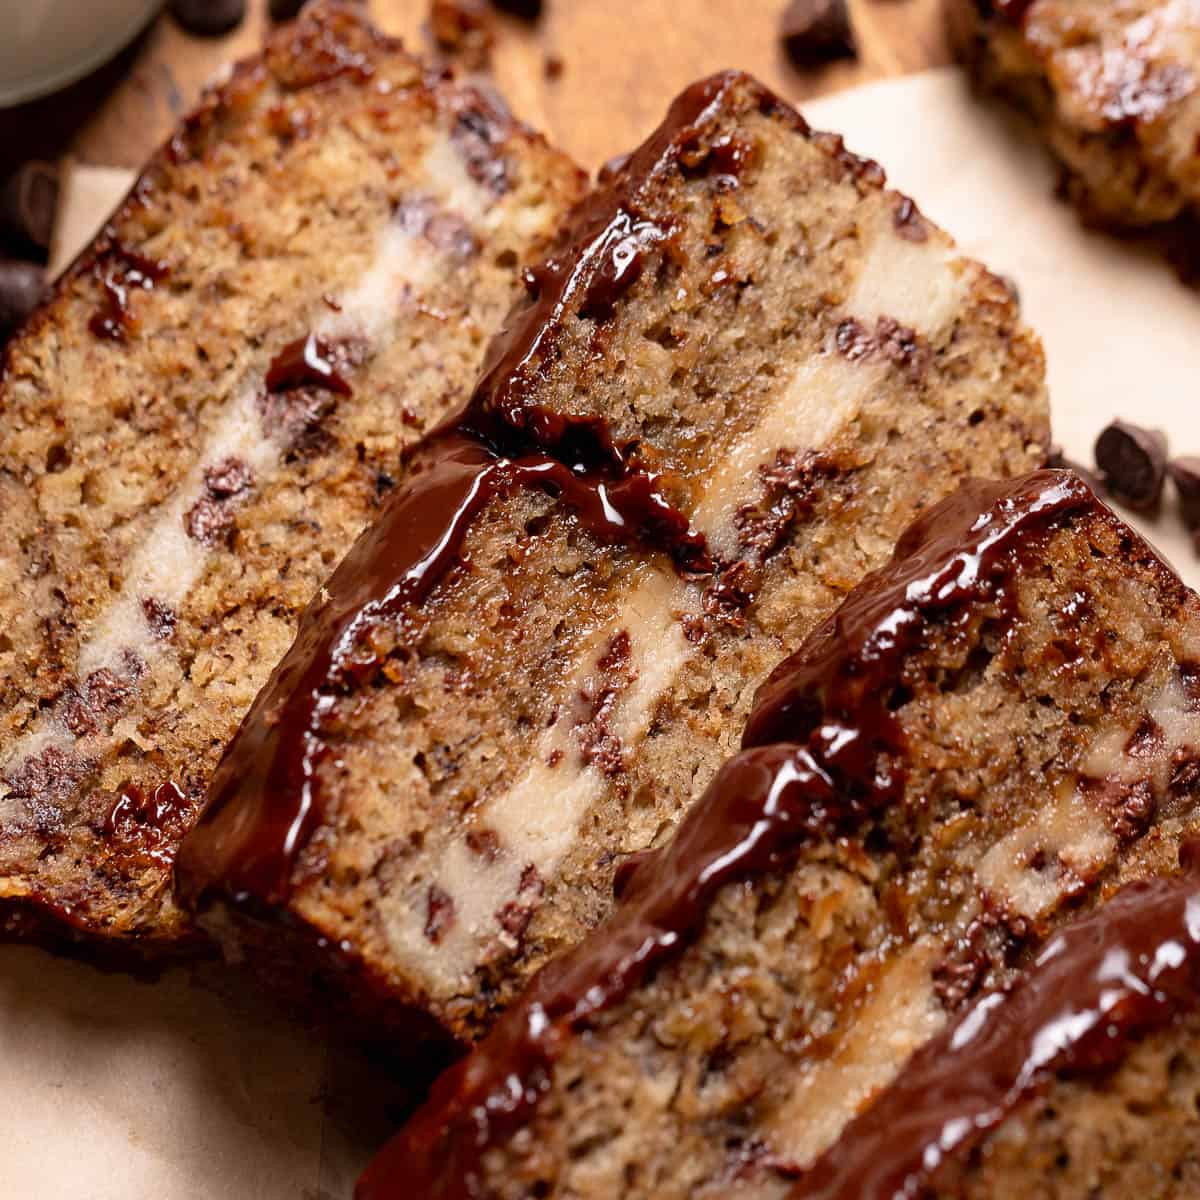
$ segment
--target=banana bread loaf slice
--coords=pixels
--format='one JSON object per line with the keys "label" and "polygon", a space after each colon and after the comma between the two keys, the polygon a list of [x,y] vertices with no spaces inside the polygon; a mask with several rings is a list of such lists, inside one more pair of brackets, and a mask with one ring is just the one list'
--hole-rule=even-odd
{"label": "banana bread loaf slice", "polygon": [[609,910],[616,861],[662,837],[735,746],[757,681],[869,569],[880,564],[910,517],[972,470],[1012,474],[1041,459],[1046,428],[1041,356],[1000,280],[968,260],[904,198],[883,189],[880,169],[853,157],[749,77],[731,72],[697,84],[677,100],[664,124],[572,221],[573,246],[532,273],[530,299],[497,342],[469,409],[414,455],[410,477],[335,574],[235,739],[214,780],[212,805],[183,846],[178,872],[184,896],[261,971],[329,966],[333,991],[424,1012],[461,1039],[477,1036],[546,956],[574,942]]}
{"label": "banana bread loaf slice", "polygon": [[1072,474],[1045,470],[1015,481],[970,484],[914,523],[888,566],[868,578],[760,688],[739,753],[728,761],[668,844],[623,868],[616,913],[573,951],[551,963],[476,1049],[438,1082],[428,1102],[363,1177],[358,1200],[421,1197],[785,1197],[800,1174],[923,1042],[937,1035],[980,989],[1004,986],[1062,924],[1126,881],[1174,872],[1180,842],[1200,827],[1200,600]]}
{"label": "banana bread loaf slice", "polygon": [[196,814],[221,751],[296,630],[298,614],[395,484],[400,448],[464,401],[490,339],[520,289],[521,262],[544,250],[583,186],[576,167],[473,90],[434,74],[366,23],[357,5],[321,4],[272,34],[261,56],[239,65],[149,164],[126,202],[7,352],[0,392],[0,926],[9,932],[62,931],[167,945],[189,934],[169,889],[174,851]]}
{"label": "banana bread loaf slice", "polygon": [[1063,167],[1065,190],[1090,222],[1125,228],[1145,227],[1184,219],[1193,236],[1200,211],[1200,10],[1194,4],[1163,0],[947,0],[950,29],[957,51],[982,86],[1010,98],[1029,114]]}
{"label": "banana bread loaf slice", "polygon": [[896,1079],[803,1178],[791,1200],[881,1200],[904,1197],[950,1200],[1023,1195],[1061,1200],[1159,1200],[1196,1194],[1200,1181],[1200,1122],[1195,1101],[1200,1082],[1200,891],[1196,842],[1184,846],[1184,875],[1129,884],[1096,912],[1071,924],[1051,940],[1009,993],[992,993],[976,1001],[954,1023],[917,1052]]}

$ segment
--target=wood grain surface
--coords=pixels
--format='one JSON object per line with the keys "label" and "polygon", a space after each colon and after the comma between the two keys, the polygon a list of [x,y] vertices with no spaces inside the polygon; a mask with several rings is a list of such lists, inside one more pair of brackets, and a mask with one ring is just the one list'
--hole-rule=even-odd
{"label": "wood grain surface", "polygon": [[[860,50],[858,59],[800,71],[785,57],[778,39],[778,22],[787,0],[546,0],[544,15],[535,24],[499,14],[491,74],[514,110],[590,169],[633,146],[658,122],[668,101],[691,80],[728,66],[749,70],[794,102],[881,78],[916,72],[949,61],[940,16],[941,0],[848,0]],[[268,24],[265,0],[251,0],[249,18],[225,38],[205,39],[189,35],[164,13],[117,62],[60,96],[0,113],[0,169],[27,156],[50,157],[65,151],[86,162],[136,167],[165,136],[223,62],[255,51]],[[428,0],[370,0],[369,11],[383,30],[401,36],[415,50],[432,49],[426,26]],[[545,65],[551,57],[561,60],[562,72],[552,78]]]}

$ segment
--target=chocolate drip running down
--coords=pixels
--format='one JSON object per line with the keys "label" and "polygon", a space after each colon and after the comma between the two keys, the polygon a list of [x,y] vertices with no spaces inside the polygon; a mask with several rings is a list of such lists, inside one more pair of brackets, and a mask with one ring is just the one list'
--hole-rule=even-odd
{"label": "chocolate drip running down", "polygon": [[681,951],[698,932],[716,892],[727,882],[788,864],[805,845],[863,832],[870,819],[901,799],[904,780],[896,761],[902,734],[886,704],[906,652],[920,637],[926,622],[986,598],[1005,599],[1023,548],[1072,514],[1100,504],[1083,482],[1068,471],[1041,471],[1012,482],[969,484],[910,527],[890,564],[868,578],[843,606],[761,688],[748,723],[742,752],[726,763],[665,848],[636,858],[620,875],[620,903],[614,915],[580,946],[547,966],[477,1049],[438,1081],[427,1103],[367,1169],[356,1192],[356,1200],[396,1200],[416,1194],[428,1200],[472,1200],[483,1195],[482,1156],[525,1123],[547,1087],[558,1049],[600,1012],[620,1002],[658,964]]}
{"label": "chocolate drip running down", "polygon": [[841,1136],[794,1188],[790,1200],[914,1200],[925,1193],[938,1169],[953,1155],[960,1160],[1055,1075],[1095,1071],[1119,1062],[1135,1039],[1164,1027],[1176,1016],[1194,1009],[1200,998],[1200,843],[1191,842],[1180,851],[1185,873],[1181,878],[1141,881],[1126,886],[1102,907],[1055,936],[1012,990],[984,996],[949,1028],[922,1047],[873,1105],[846,1127]]}
{"label": "chocolate drip running down", "polygon": [[[711,571],[704,541],[660,492],[655,477],[631,466],[602,418],[552,412],[530,398],[540,374],[555,357],[551,342],[569,310],[598,325],[610,318],[620,297],[638,281],[648,248],[669,241],[671,234],[647,214],[640,198],[666,169],[711,170],[729,178],[747,165],[745,152],[702,151],[696,126],[747,78],[731,71],[697,83],[676,100],[663,124],[611,184],[582,203],[571,219],[565,251],[528,275],[530,298],[493,342],[479,384],[466,408],[429,437],[416,451],[411,483],[395,492],[377,524],[365,532],[326,586],[331,599],[305,613],[297,639],[253,705],[213,778],[206,813],[181,848],[176,881],[180,900],[194,908],[214,889],[240,904],[286,900],[294,861],[319,821],[318,766],[325,753],[321,729],[345,681],[376,666],[360,649],[372,624],[395,619],[406,606],[419,604],[454,562],[471,522],[493,496],[530,485],[557,495],[603,541],[638,541],[664,548],[683,572]],[[276,361],[268,387],[337,382],[325,349],[309,340],[291,344]],[[753,85],[754,102],[762,109],[795,115],[766,89]]]}

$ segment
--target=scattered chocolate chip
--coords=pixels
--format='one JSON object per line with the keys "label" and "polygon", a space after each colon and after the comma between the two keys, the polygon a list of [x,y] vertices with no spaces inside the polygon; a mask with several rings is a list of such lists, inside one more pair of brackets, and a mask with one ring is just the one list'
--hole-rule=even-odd
{"label": "scattered chocolate chip", "polygon": [[470,108],[459,114],[452,131],[452,140],[459,152],[469,175],[478,183],[488,188],[496,195],[505,195],[510,186],[508,162],[499,150],[506,134],[483,108]]}
{"label": "scattered chocolate chip", "polygon": [[543,61],[543,73],[547,80],[555,81],[561,78],[565,69],[565,63],[561,56],[547,53]]}
{"label": "scattered chocolate chip", "polygon": [[236,525],[234,516],[227,505],[206,495],[198,500],[184,516],[184,526],[189,536],[204,545],[213,546],[231,541]]}
{"label": "scattered chocolate chip", "polygon": [[500,840],[498,835],[494,830],[487,828],[478,828],[468,831],[465,838],[466,844],[472,852],[488,862],[494,861],[500,852]]}
{"label": "scattered chocolate chip", "polygon": [[306,0],[269,0],[269,15],[273,21],[288,21],[298,15]]}
{"label": "scattered chocolate chip", "polygon": [[218,36],[229,32],[241,23],[246,13],[246,0],[170,0],[169,9],[178,24],[187,32],[201,36]]}
{"label": "scattered chocolate chip", "polygon": [[1192,534],[1198,551],[1200,551],[1200,457],[1188,456],[1174,460],[1167,466],[1179,498],[1181,515],[1186,526]]}
{"label": "scattered chocolate chip", "polygon": [[1194,752],[1179,750],[1173,757],[1172,772],[1168,786],[1169,793],[1176,798],[1192,794],[1200,789],[1200,760],[1189,755]]}
{"label": "scattered chocolate chip", "polygon": [[206,489],[211,497],[219,500],[231,498],[251,488],[254,483],[254,476],[250,467],[243,461],[235,457],[228,457],[220,462],[204,469],[204,480]]}
{"label": "scattered chocolate chip", "polygon": [[908,196],[896,196],[893,205],[893,224],[898,234],[907,240],[919,243],[925,242],[928,237],[928,231],[924,218],[916,204]]}
{"label": "scattered chocolate chip", "polygon": [[38,264],[7,259],[0,259],[0,342],[4,341],[36,307],[43,297],[46,289],[44,272]]}
{"label": "scattered chocolate chip", "polygon": [[455,917],[455,905],[451,896],[437,885],[432,885],[429,890],[427,900],[427,914],[424,932],[425,938],[435,945],[439,943],[447,930],[453,925]]}
{"label": "scattered chocolate chip", "polygon": [[439,212],[431,216],[425,224],[424,235],[427,241],[436,248],[461,261],[468,261],[478,253],[479,244],[474,234],[464,219],[455,213]]}
{"label": "scattered chocolate chip", "polygon": [[495,8],[527,20],[536,20],[541,17],[543,9],[542,0],[491,0]]}
{"label": "scattered chocolate chip", "polygon": [[794,64],[801,67],[842,57],[857,57],[857,47],[845,0],[791,0],[781,18],[780,35],[785,51]]}
{"label": "scattered chocolate chip", "polygon": [[177,619],[175,612],[171,607],[154,597],[145,597],[142,602],[143,613],[152,635],[158,640],[168,640],[174,635]]}
{"label": "scattered chocolate chip", "polygon": [[1156,508],[1160,499],[1166,474],[1167,440],[1162,432],[1143,428],[1120,420],[1110,424],[1098,437],[1094,450],[1095,463],[1103,473],[1107,488],[1113,497],[1135,510],[1150,511]]}
{"label": "scattered chocolate chip", "polygon": [[324,388],[344,396],[352,395],[351,386],[334,364],[334,346],[316,334],[310,333],[284,346],[270,363],[265,379],[268,392],[276,393],[298,388],[313,387]]}
{"label": "scattered chocolate chip", "polygon": [[24,164],[7,179],[0,191],[0,227],[44,250],[49,247],[57,208],[59,188],[58,169],[52,164],[39,161],[31,161]]}
{"label": "scattered chocolate chip", "polygon": [[468,66],[478,70],[485,66],[495,39],[490,13],[482,0],[432,0],[429,12],[430,30],[438,47],[448,53],[462,56]]}

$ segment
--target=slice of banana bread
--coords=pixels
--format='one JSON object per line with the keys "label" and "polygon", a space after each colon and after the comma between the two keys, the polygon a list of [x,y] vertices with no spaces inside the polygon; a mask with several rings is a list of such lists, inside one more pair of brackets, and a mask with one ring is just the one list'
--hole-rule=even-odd
{"label": "slice of banana bread", "polygon": [[1053,938],[1009,993],[989,993],[914,1055],[897,1078],[843,1134],[791,1193],[792,1200],[864,1200],[1052,1196],[1059,1200],[1159,1200],[1195,1194],[1200,1183],[1200,1117],[1195,1104],[1200,1078],[1200,862],[1200,845],[1184,845],[1184,876],[1131,883],[1093,914],[1069,925]]}
{"label": "slice of banana bread", "polygon": [[359,1199],[483,1197],[780,1197],[920,1045],[938,1033],[980,989],[1005,985],[1062,923],[1125,881],[1174,871],[1179,844],[1200,826],[1200,600],[1070,472],[1043,471],[1016,481],[970,485],[917,520],[889,565],[865,581],[760,688],[740,752],[726,764],[670,842],[625,870],[617,912],[574,951],[552,962],[476,1050],[437,1082],[431,1099],[364,1175]]}
{"label": "slice of banana bread", "polygon": [[475,91],[433,74],[365,21],[358,5],[311,5],[298,22],[275,30],[260,57],[239,64],[150,163],[127,200],[6,354],[0,394],[0,926],[10,933],[80,933],[166,945],[191,935],[169,887],[177,843],[194,818],[219,755],[296,630],[298,614],[395,484],[401,447],[463,402],[491,338],[520,289],[521,261],[544,251],[584,182],[573,165]]}
{"label": "slice of banana bread", "polygon": [[1065,189],[1089,221],[1124,228],[1152,226],[1185,218],[1193,232],[1200,213],[1200,7],[1174,0],[947,0],[952,41],[980,85],[1009,97],[1028,112],[1064,169]]}
{"label": "slice of banana bread", "polygon": [[332,960],[333,989],[427,1012],[459,1038],[475,1037],[547,956],[574,942],[608,912],[616,861],[661,839],[735,746],[757,682],[866,571],[880,564],[911,517],[975,469],[1002,476],[1042,460],[1046,427],[1041,355],[1001,281],[967,259],[904,198],[883,189],[880,169],[847,153],[838,139],[809,131],[797,114],[749,77],[729,72],[689,88],[659,130],[572,220],[573,246],[532,273],[530,299],[495,345],[470,408],[414,457],[411,476],[333,578],[234,741],[213,783],[213,804],[183,846],[178,873],[183,894],[235,948],[248,950],[261,972]]}

